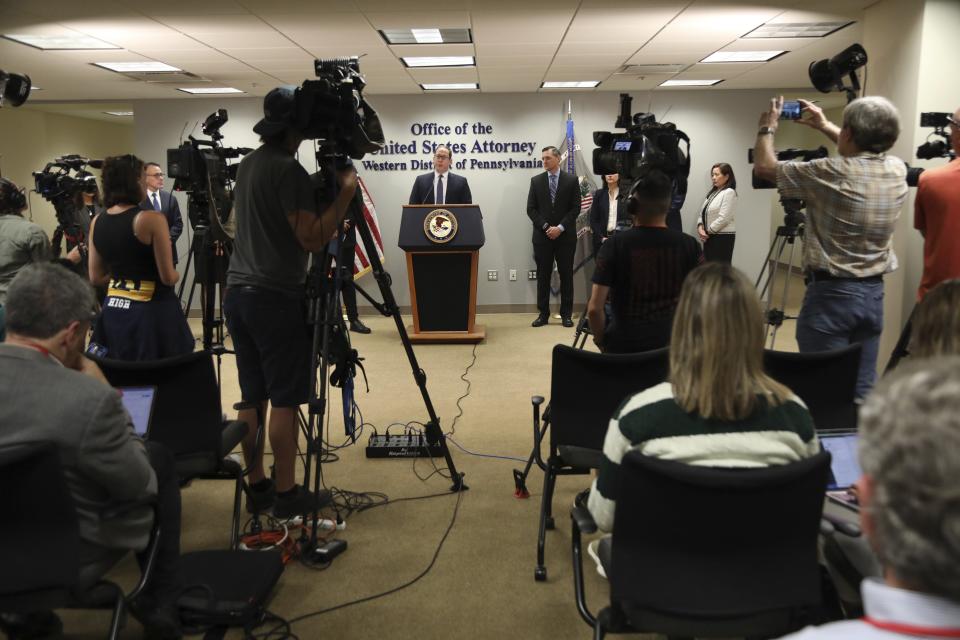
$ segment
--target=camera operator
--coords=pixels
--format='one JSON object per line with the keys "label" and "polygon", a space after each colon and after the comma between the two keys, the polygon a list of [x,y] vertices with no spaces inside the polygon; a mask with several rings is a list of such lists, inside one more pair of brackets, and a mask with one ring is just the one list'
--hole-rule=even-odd
{"label": "camera operator", "polygon": [[[627,202],[626,211],[633,221],[633,227],[615,234],[603,243],[597,256],[592,291],[587,311],[595,342],[604,352],[625,353],[656,349],[669,344],[671,327],[684,279],[704,259],[699,244],[692,236],[667,228],[666,218],[671,202],[672,184],[670,178],[662,171],[654,169],[635,184]],[[609,293],[612,299],[612,316],[609,329],[606,328],[605,303]]]}
{"label": "camera operator", "polygon": [[244,403],[257,405],[265,418],[268,399],[272,408],[267,424],[275,463],[275,484],[264,475],[262,451],[256,451],[257,409],[242,409],[238,417],[250,426],[250,434],[243,443],[247,464],[252,466],[248,510],[258,512],[271,508],[277,518],[289,518],[329,501],[330,495],[316,496],[295,482],[298,406],[308,401],[311,358],[311,343],[304,315],[304,291],[308,253],[322,250],[337,232],[356,190],[355,169],[339,172],[340,190],[335,200],[317,204],[311,180],[294,155],[305,136],[295,127],[296,99],[294,88],[286,86],[271,90],[264,99],[264,117],[253,127],[263,144],[240,161],[235,190],[236,238],[228,272],[224,311],[236,352],[240,387]]}
{"label": "camera operator", "polygon": [[11,181],[0,177],[0,341],[4,335],[4,306],[8,289],[13,279],[22,268],[31,263],[49,261],[51,256],[50,242],[40,226],[23,218],[22,213],[28,205],[23,190]]}
{"label": "camera operator", "polygon": [[[945,166],[926,170],[920,176],[916,195],[914,227],[924,236],[924,268],[918,292],[918,302],[941,281],[960,277],[960,156]],[[960,155],[960,107],[954,113],[949,125],[951,146],[955,154]]]}
{"label": "camera operator", "polygon": [[898,111],[883,97],[867,97],[854,100],[845,107],[841,128],[829,121],[820,108],[806,100],[799,100],[806,118],[796,121],[819,130],[836,144],[839,156],[803,162],[777,162],[773,140],[783,104],[783,97],[771,99],[770,108],[761,115],[754,153],[756,176],[775,182],[782,198],[805,200],[807,211],[803,252],[806,292],[797,321],[796,336],[801,352],[832,350],[856,343],[863,345],[855,395],[862,400],[874,385],[879,342],[883,324],[883,275],[898,267],[892,248],[892,233],[907,193],[906,168],[902,160],[885,154],[896,141],[900,131]]}
{"label": "camera operator", "polygon": [[[73,203],[73,225],[69,232],[64,232],[62,237],[66,239],[66,247],[67,253],[64,259],[72,265],[72,270],[84,277],[88,277],[88,260],[84,254],[86,247],[81,251],[81,244],[86,245],[89,239],[90,226],[93,219],[104,210],[100,193],[95,177],[84,171],[85,175],[78,175],[78,179],[83,180],[83,187],[75,193],[72,199]],[[62,249],[59,241],[56,237],[53,242],[55,256],[59,257]]]}

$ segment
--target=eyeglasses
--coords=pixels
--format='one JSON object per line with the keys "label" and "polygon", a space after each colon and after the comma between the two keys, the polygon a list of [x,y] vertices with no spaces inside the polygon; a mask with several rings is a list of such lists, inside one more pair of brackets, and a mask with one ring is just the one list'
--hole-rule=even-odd
{"label": "eyeglasses", "polygon": [[449,160],[450,158],[450,156],[446,155],[438,155],[440,154],[434,156],[434,158],[438,160],[441,159],[445,159]]}
{"label": "eyeglasses", "polygon": [[157,177],[162,178],[166,175],[165,174],[161,172],[157,173],[151,174],[146,174],[147,177]]}

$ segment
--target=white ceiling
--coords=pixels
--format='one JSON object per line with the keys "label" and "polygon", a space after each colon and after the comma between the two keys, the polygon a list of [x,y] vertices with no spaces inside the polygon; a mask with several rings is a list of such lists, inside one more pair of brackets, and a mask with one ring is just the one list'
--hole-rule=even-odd
{"label": "white ceiling", "polygon": [[[0,38],[0,64],[7,72],[26,73],[41,90],[31,95],[31,101],[110,101],[142,99],[190,98],[170,84],[147,83],[89,65],[93,62],[157,60],[203,77],[214,86],[232,86],[259,97],[278,84],[297,84],[313,75],[313,58],[362,55],[361,70],[368,81],[368,94],[416,94],[421,82],[479,82],[483,93],[539,91],[541,82],[549,80],[602,80],[596,91],[628,91],[653,89],[671,75],[618,74],[625,64],[690,64],[675,77],[682,79],[722,78],[724,82],[709,90],[760,88],[808,88],[807,67],[811,61],[831,56],[860,38],[863,10],[878,0],[697,0],[682,2],[647,0],[425,0],[97,0],[1,0],[0,33],[65,34],[77,32],[98,38],[124,49],[92,51],[43,51]],[[444,27],[473,29],[474,44],[388,46],[377,32],[378,28]],[[853,20],[858,22],[825,38],[768,40],[739,38],[763,23],[830,21]],[[789,53],[768,63],[702,64],[697,61],[718,50],[733,50],[786,49]],[[477,68],[437,69],[406,69],[399,58],[406,55],[475,55]]]}

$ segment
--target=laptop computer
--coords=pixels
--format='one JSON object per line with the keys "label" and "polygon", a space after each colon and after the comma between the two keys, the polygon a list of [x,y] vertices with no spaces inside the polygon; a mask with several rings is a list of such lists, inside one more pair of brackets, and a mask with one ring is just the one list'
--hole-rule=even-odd
{"label": "laptop computer", "polygon": [[819,440],[823,449],[831,452],[831,471],[827,487],[827,497],[833,501],[856,510],[858,506],[855,496],[849,490],[861,476],[861,470],[857,455],[858,451],[858,436],[855,430],[826,430],[818,433]]}
{"label": "laptop computer", "polygon": [[149,435],[157,388],[153,386],[145,386],[141,387],[118,387],[123,405],[131,416],[135,433],[143,439],[148,439]]}

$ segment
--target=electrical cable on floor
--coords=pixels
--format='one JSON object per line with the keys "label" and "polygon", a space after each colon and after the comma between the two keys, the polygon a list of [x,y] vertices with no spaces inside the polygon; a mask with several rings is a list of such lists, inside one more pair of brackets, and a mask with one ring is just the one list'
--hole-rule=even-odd
{"label": "electrical cable on floor", "polygon": [[454,416],[448,435],[453,435],[455,432],[455,427],[457,422],[463,415],[463,409],[460,402],[470,395],[472,382],[466,377],[472,367],[476,364],[477,358],[477,348],[479,343],[475,343],[472,350],[472,360],[461,375],[460,379],[466,383],[467,387],[465,393],[457,399],[456,404],[458,411],[457,415]]}
{"label": "electrical cable on floor", "polygon": [[[464,491],[456,491],[457,498],[450,522],[441,538],[433,555],[427,567],[416,576],[402,584],[382,592],[337,605],[299,616],[286,621],[288,627],[307,619],[388,596],[398,592],[416,583],[428,574],[436,563],[443,546],[456,522]],[[266,633],[273,633],[282,627],[279,625]]]}
{"label": "electrical cable on floor", "polygon": [[527,459],[516,457],[482,453],[474,452],[467,449],[454,440],[449,434],[446,437],[448,441],[452,443],[462,451],[467,454],[472,456],[520,462],[525,463]]}

